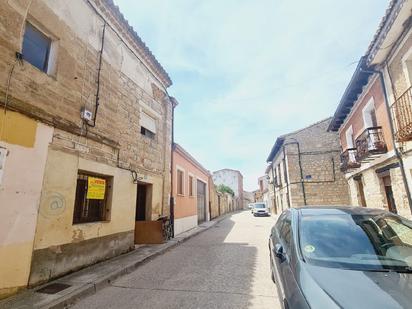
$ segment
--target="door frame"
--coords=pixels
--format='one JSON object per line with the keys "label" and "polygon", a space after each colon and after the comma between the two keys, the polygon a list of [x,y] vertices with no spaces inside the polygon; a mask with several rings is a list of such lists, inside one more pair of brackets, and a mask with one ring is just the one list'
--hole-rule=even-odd
{"label": "door frame", "polygon": [[[211,220],[209,219],[210,214],[208,214],[208,207],[209,201],[208,182],[202,178],[196,177],[196,197],[198,197],[198,182],[200,182],[204,184],[205,186],[205,192],[204,211],[204,221],[201,222],[204,222]],[[196,198],[196,208],[198,211],[198,202]],[[199,224],[199,221],[198,222]]]}

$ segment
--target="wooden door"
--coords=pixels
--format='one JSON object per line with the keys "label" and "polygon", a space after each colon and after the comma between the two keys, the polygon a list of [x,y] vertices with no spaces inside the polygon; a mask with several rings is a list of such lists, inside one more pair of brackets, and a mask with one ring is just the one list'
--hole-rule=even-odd
{"label": "wooden door", "polygon": [[198,223],[203,223],[206,219],[206,184],[201,181],[197,180],[197,207]]}

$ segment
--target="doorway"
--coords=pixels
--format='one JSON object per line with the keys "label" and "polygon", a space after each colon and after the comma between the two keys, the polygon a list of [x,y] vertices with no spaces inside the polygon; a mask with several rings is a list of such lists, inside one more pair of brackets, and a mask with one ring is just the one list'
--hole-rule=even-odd
{"label": "doorway", "polygon": [[397,212],[395,201],[394,197],[391,183],[391,179],[389,175],[384,177],[383,176],[382,181],[384,186],[386,198],[388,205],[388,207],[389,211],[396,214]]}
{"label": "doorway", "polygon": [[206,220],[206,184],[199,180],[197,180],[197,205],[198,225]]}
{"label": "doorway", "polygon": [[367,206],[364,192],[364,188],[363,183],[362,176],[359,176],[354,178],[354,180],[355,180],[358,193],[358,201],[360,202],[360,206],[365,207]]}
{"label": "doorway", "polygon": [[146,221],[147,213],[147,203],[148,189],[148,185],[142,184],[137,184],[136,208],[135,222],[136,221]]}

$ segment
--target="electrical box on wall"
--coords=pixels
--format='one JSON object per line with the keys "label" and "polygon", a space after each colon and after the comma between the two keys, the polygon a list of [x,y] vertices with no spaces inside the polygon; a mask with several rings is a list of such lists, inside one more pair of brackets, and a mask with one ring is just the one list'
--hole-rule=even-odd
{"label": "electrical box on wall", "polygon": [[93,116],[93,113],[85,108],[82,108],[81,113],[81,118],[87,121],[91,121]]}
{"label": "electrical box on wall", "polygon": [[8,152],[6,148],[0,147],[0,185],[2,184],[3,176],[5,167],[5,163],[7,155],[7,151]]}

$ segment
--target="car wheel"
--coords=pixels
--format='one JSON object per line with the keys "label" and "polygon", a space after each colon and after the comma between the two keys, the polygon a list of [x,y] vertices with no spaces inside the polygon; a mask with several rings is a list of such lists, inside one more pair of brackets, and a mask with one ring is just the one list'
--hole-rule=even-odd
{"label": "car wheel", "polygon": [[253,216],[256,217],[256,214],[254,212]]}

